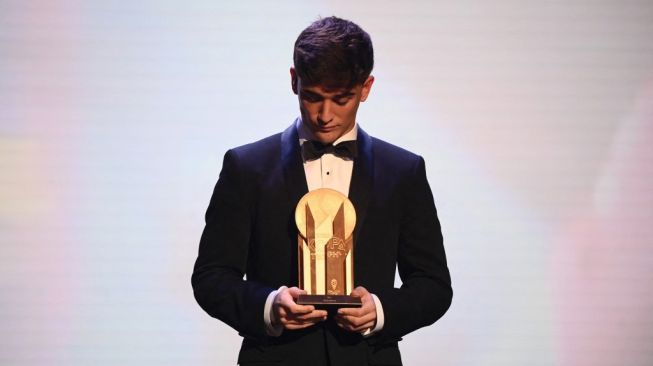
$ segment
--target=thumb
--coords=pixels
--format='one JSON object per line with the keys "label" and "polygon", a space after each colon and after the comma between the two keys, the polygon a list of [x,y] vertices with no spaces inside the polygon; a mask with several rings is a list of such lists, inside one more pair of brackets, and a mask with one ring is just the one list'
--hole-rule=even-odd
{"label": "thumb", "polygon": [[358,286],[360,287],[356,287],[351,293],[351,296],[358,297],[363,297],[368,293],[367,289],[361,286]]}
{"label": "thumb", "polygon": [[303,295],[306,294],[306,291],[298,288],[296,287],[292,287],[288,289],[288,291],[293,298],[296,299],[299,295]]}

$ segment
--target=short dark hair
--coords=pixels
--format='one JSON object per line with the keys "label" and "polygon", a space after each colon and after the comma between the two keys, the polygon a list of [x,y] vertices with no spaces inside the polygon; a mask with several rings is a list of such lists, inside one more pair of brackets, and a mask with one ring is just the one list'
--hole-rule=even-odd
{"label": "short dark hair", "polygon": [[364,83],[372,71],[374,62],[372,41],[368,33],[353,22],[333,16],[319,19],[302,31],[295,42],[293,56],[294,66],[298,77],[307,85],[322,85],[326,87],[341,88],[350,88]]}

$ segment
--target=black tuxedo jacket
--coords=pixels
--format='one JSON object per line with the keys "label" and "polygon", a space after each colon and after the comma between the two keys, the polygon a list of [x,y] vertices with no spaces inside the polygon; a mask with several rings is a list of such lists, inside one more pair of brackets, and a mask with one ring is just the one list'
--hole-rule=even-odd
{"label": "black tuxedo jacket", "polygon": [[[358,215],[354,235],[354,256],[355,286],[363,286],[380,298],[386,322],[381,331],[367,338],[342,330],[329,320],[300,331],[284,331],[280,337],[267,337],[263,318],[264,304],[269,293],[283,285],[297,286],[297,231],[294,220],[294,210],[300,198],[308,191],[295,123],[282,133],[228,151],[225,155],[222,170],[206,213],[206,225],[202,235],[192,280],[196,300],[207,313],[236,329],[244,339],[238,359],[239,363],[259,362],[286,365],[330,365],[402,364],[397,343],[405,334],[434,322],[444,314],[451,303],[452,292],[439,223],[431,191],[426,178],[424,161],[421,157],[368,135],[361,128],[358,132],[359,157],[355,158],[349,195]],[[396,267],[403,283],[400,289],[394,288]]]}

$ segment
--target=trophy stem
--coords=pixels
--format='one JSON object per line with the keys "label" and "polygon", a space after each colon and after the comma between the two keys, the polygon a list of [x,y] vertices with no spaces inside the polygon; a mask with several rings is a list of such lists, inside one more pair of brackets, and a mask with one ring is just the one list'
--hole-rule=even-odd
{"label": "trophy stem", "polygon": [[306,213],[306,234],[307,232],[306,243],[310,252],[310,277],[311,285],[310,289],[309,294],[316,294],[317,292],[316,266],[315,247],[316,244],[315,239],[315,225],[313,215],[307,202],[305,207]]}

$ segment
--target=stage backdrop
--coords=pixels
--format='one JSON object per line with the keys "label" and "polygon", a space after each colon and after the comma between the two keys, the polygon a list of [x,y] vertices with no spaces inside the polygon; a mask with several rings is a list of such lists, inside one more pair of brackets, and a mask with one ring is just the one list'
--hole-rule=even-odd
{"label": "stage backdrop", "polygon": [[203,312],[193,300],[190,279],[207,205],[226,149],[284,130],[298,114],[297,99],[290,91],[289,72],[293,42],[301,30],[319,16],[337,15],[357,21],[372,35],[376,53],[375,83],[369,100],[361,106],[358,123],[370,133],[423,155],[443,227],[454,291],[453,307],[438,323],[405,337],[401,347],[406,365],[651,365],[653,361],[653,80],[653,1],[538,1],[18,1],[3,0],[0,9],[0,365],[234,365],[240,341],[236,332]]}

